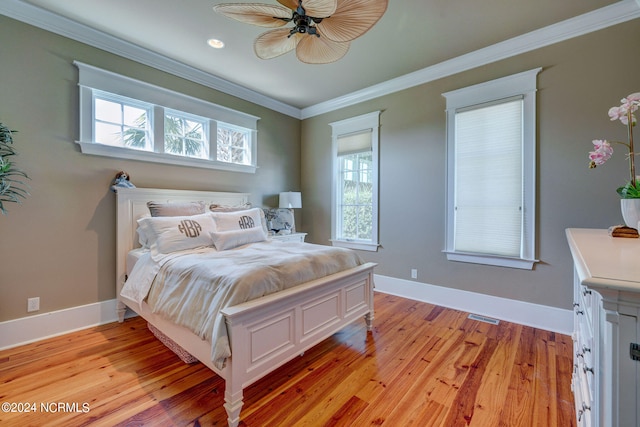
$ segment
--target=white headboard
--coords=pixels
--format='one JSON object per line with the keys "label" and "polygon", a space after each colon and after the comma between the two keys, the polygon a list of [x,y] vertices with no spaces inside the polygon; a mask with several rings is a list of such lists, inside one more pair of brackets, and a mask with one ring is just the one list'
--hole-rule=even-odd
{"label": "white headboard", "polygon": [[116,294],[118,298],[126,277],[126,258],[129,251],[139,246],[137,234],[137,220],[145,215],[150,215],[147,205],[148,201],[166,202],[204,201],[207,206],[214,204],[236,206],[248,203],[249,199],[249,193],[237,193],[201,191],[140,188],[118,188],[117,193],[116,240]]}

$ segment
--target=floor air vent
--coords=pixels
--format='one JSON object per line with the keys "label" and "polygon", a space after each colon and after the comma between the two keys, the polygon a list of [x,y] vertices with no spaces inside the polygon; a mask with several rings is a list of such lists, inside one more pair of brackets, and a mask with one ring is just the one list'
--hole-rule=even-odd
{"label": "floor air vent", "polygon": [[494,325],[498,325],[499,324],[499,320],[475,314],[469,314],[468,318],[470,319],[479,321],[492,324]]}

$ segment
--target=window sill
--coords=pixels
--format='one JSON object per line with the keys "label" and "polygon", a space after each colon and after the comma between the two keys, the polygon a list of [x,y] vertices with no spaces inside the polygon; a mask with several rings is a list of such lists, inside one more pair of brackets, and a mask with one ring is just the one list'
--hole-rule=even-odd
{"label": "window sill", "polygon": [[330,240],[333,246],[341,247],[358,250],[377,252],[379,244],[375,243],[356,241],[340,240]]}
{"label": "window sill", "polygon": [[95,155],[116,158],[174,165],[238,172],[249,173],[255,173],[257,167],[249,165],[242,165],[216,161],[212,160],[177,156],[169,154],[152,152],[88,142],[75,141],[80,146],[82,154]]}
{"label": "window sill", "polygon": [[528,259],[504,257],[494,255],[465,253],[444,251],[447,255],[447,259],[450,261],[463,262],[488,265],[512,268],[532,270],[535,263],[540,261],[535,259]]}

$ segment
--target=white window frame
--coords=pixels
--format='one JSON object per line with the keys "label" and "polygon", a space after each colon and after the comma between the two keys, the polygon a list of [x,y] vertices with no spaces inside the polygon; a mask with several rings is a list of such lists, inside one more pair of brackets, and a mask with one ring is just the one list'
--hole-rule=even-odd
{"label": "white window frame", "polygon": [[[251,136],[249,133],[247,142],[246,138],[244,143],[245,147],[243,148],[244,156],[248,159],[248,163],[244,164],[251,164],[253,161],[253,154],[251,148]],[[246,133],[247,129],[232,125],[227,123],[219,122],[216,131],[216,140],[217,138],[217,132],[220,128],[224,128],[229,130],[236,131],[242,133]],[[223,161],[222,159],[218,161]],[[217,145],[215,148],[217,149]]]}
{"label": "white window frame", "polygon": [[[446,236],[445,251],[448,260],[531,270],[537,261],[535,257],[536,237],[536,105],[537,76],[541,68],[531,70],[442,94],[446,99],[447,133],[447,189],[446,212]],[[455,251],[455,190],[455,116],[457,111],[482,104],[509,99],[520,95],[523,100],[522,168],[523,180],[522,215],[522,231],[519,257],[514,257]]]}
{"label": "white window frame", "polygon": [[[96,90],[92,92],[94,106],[98,99],[123,106],[133,107],[145,110],[148,118],[145,130],[144,131],[146,135],[147,143],[147,148],[135,148],[139,150],[146,151],[153,147],[153,136],[152,132],[153,126],[152,122],[153,118],[153,110],[154,106],[151,104],[141,102],[137,100],[111,94],[106,92]],[[95,127],[100,120],[96,117],[93,118],[96,120],[92,120],[93,130],[94,136],[97,132]],[[122,127],[127,126],[123,123],[110,123],[113,125],[118,124]],[[104,144],[107,145],[114,146],[116,145]]]}
{"label": "white window frame", "polygon": [[[206,118],[171,109],[164,109],[162,119],[166,122],[167,115],[176,117],[183,120],[188,120],[199,123],[202,127],[203,138],[201,139],[203,151],[201,156],[197,157],[184,154],[178,155],[182,157],[195,158],[209,159],[210,157],[211,141],[209,127],[210,129],[210,120]],[[166,138],[167,130],[165,126],[163,129],[163,151],[167,152],[167,143]],[[185,138],[181,134],[180,138]]]}
{"label": "white window frame", "polygon": [[[332,161],[333,165],[331,223],[332,221],[332,230],[331,239],[332,245],[353,249],[369,251],[377,251],[379,246],[378,237],[378,223],[379,163],[379,119],[381,111],[376,111],[355,117],[331,123],[332,131]],[[338,143],[338,137],[371,130],[372,164],[371,178],[372,182],[372,240],[353,240],[340,238],[338,216],[339,174]]]}
{"label": "white window frame", "polygon": [[[259,117],[237,111],[186,95],[76,61],[74,63],[79,69],[78,84],[80,88],[79,111],[79,140],[75,142],[80,146],[82,153],[87,154],[166,164],[250,173],[255,173],[257,166],[257,125]],[[116,97],[135,100],[153,105],[152,132],[153,152],[96,143],[94,139],[94,110],[93,95],[94,91],[100,91]],[[165,109],[208,119],[209,158],[205,159],[164,153],[164,115]],[[250,164],[238,164],[216,160],[217,122],[249,130],[250,141]]]}

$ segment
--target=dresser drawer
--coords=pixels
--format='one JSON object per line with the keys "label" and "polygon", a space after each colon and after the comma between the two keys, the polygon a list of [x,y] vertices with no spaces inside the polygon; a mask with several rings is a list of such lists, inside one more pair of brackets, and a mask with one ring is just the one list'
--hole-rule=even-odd
{"label": "dresser drawer", "polygon": [[593,395],[589,389],[587,378],[582,368],[581,363],[579,363],[576,370],[573,375],[572,385],[574,396],[576,416],[577,425],[580,427],[590,427],[595,425],[594,416],[592,409],[593,405]]}
{"label": "dresser drawer", "polygon": [[593,336],[591,330],[587,328],[586,322],[578,323],[578,332],[574,344],[574,355],[579,358],[584,362],[585,366],[590,368],[594,366],[593,348]]}
{"label": "dresser drawer", "polygon": [[590,327],[593,323],[593,319],[594,301],[595,299],[593,291],[588,288],[584,286],[580,285],[578,290],[578,300],[589,322]]}

